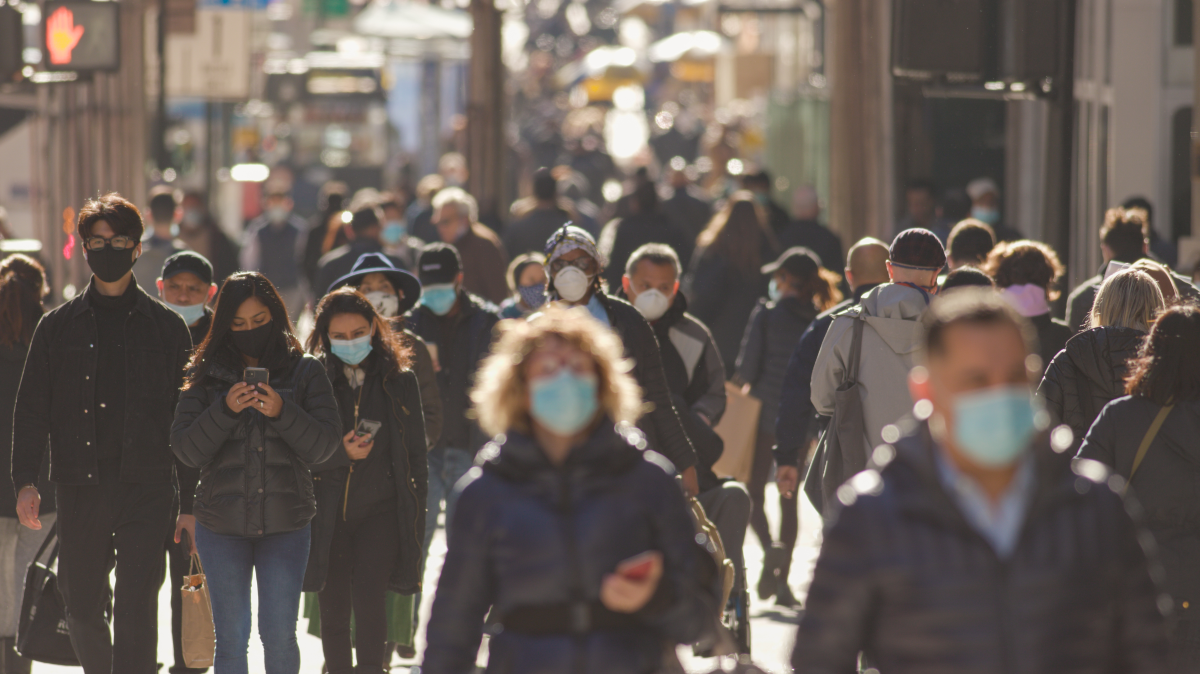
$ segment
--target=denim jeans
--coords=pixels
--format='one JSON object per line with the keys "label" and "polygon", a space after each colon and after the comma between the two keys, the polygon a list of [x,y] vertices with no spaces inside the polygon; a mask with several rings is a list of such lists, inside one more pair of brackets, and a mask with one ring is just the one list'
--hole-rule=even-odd
{"label": "denim jeans", "polygon": [[267,673],[299,673],[300,657],[296,634],[302,586],[310,548],[310,525],[293,532],[256,537],[218,535],[197,522],[196,542],[209,584],[216,638],[214,673],[248,673],[247,653],[251,627],[251,574],[257,580],[259,633],[264,648],[265,668]]}

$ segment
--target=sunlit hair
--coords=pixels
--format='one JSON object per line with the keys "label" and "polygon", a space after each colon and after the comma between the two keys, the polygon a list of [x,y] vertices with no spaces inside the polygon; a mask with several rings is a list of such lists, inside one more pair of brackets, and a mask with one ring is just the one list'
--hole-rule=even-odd
{"label": "sunlit hair", "polygon": [[815,273],[806,279],[796,278],[798,292],[801,298],[806,299],[811,298],[814,307],[823,313],[840,303],[843,299],[843,295],[838,287],[842,279],[842,276],[823,267],[818,267]]}
{"label": "sunlit hair", "polygon": [[753,277],[759,275],[759,268],[768,260],[763,260],[764,241],[774,253],[779,253],[779,243],[770,228],[767,212],[755,202],[753,193],[741,189],[731,195],[722,209],[715,214],[706,228],[697,238],[697,246],[706,249],[706,253],[719,253],[729,260],[733,266],[747,276]]}
{"label": "sunlit hair", "polygon": [[1164,266],[1150,259],[1143,258],[1133,263],[1130,267],[1141,271],[1149,275],[1157,284],[1163,296],[1165,305],[1173,304],[1178,298],[1178,291],[1169,270]]}
{"label": "sunlit hair", "polygon": [[1158,317],[1140,348],[1138,357],[1129,361],[1129,374],[1126,380],[1126,394],[1140,396],[1160,405],[1200,399],[1200,349],[1195,348],[1200,342],[1200,309],[1189,305],[1169,307]]}
{"label": "sunlit hair", "polygon": [[528,434],[532,429],[528,406],[528,384],[526,368],[530,355],[551,340],[562,340],[591,357],[596,366],[600,409],[614,422],[635,422],[641,411],[641,391],[629,372],[633,364],[624,358],[621,341],[615,333],[595,320],[585,308],[551,307],[530,321],[518,319],[501,321],[498,328],[500,334],[492,353],[481,365],[471,397],[480,425],[487,434],[495,435],[514,430]]}
{"label": "sunlit hair", "polygon": [[0,345],[11,347],[30,344],[36,324],[44,312],[40,300],[50,292],[46,284],[44,268],[35,260],[22,254],[14,254],[0,262]]}
{"label": "sunlit hair", "polygon": [[993,248],[989,255],[983,271],[993,278],[998,288],[1003,289],[1016,285],[1034,284],[1046,289],[1048,300],[1056,300],[1060,293],[1054,286],[1064,273],[1065,269],[1054,250],[1044,243],[1027,240],[1000,243]]}
{"label": "sunlit hair", "polygon": [[1103,282],[1096,296],[1090,315],[1089,327],[1093,328],[1107,326],[1133,329],[1148,332],[1151,324],[1165,306],[1162,292],[1155,280],[1146,273],[1136,269],[1126,269],[1111,276]]}
{"label": "sunlit hair", "polygon": [[331,351],[329,328],[334,317],[343,314],[355,314],[364,318],[373,328],[372,351],[380,361],[382,374],[385,379],[411,366],[411,350],[404,342],[402,338],[378,312],[362,293],[351,287],[342,287],[326,295],[319,303],[315,312],[314,327],[306,342],[307,352],[315,356],[328,355],[326,366],[332,382],[340,373],[342,363]]}

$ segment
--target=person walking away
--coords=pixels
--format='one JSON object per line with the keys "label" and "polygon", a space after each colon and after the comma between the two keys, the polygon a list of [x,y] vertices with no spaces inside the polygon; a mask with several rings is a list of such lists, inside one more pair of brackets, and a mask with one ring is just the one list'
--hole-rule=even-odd
{"label": "person walking away", "polygon": [[765,221],[775,236],[779,238],[791,222],[791,218],[785,209],[772,198],[771,194],[774,184],[768,172],[760,171],[756,173],[746,174],[742,177],[741,184],[742,189],[748,191],[752,194],[755,201],[764,211],[767,217]]}
{"label": "person walking away", "polygon": [[1072,337],[1050,363],[1037,391],[1053,418],[1069,426],[1074,435],[1077,448],[1100,412],[1108,402],[1124,395],[1129,361],[1135,357],[1156,317],[1165,307],[1160,289],[1153,279],[1141,271],[1131,269],[1116,273],[1103,283],[1094,303],[1091,328]]}
{"label": "person walking away", "polygon": [[566,225],[545,244],[551,279],[547,293],[550,300],[583,307],[600,323],[613,329],[621,339],[627,357],[633,361],[632,373],[646,400],[654,408],[638,420],[638,426],[647,439],[648,447],[666,456],[680,473],[687,493],[691,496],[697,495],[696,454],[672,401],[658,342],[653,331],[640,312],[627,303],[606,293],[603,278],[606,261],[589,234],[577,227]]}
{"label": "person walking away", "polygon": [[[788,361],[779,396],[779,410],[775,424],[775,445],[773,453],[776,464],[776,479],[780,494],[791,497],[794,493],[800,480],[800,470],[805,463],[811,441],[824,429],[825,421],[818,422],[819,429],[810,432],[816,413],[811,400],[813,371],[824,339],[836,316],[861,303],[863,296],[876,287],[889,281],[887,262],[889,254],[888,245],[877,239],[868,237],[860,240],[852,246],[848,253],[844,276],[852,290],[852,296],[818,315],[802,335]],[[790,572],[790,552],[780,568],[780,574],[785,580]]]}
{"label": "person walking away", "polygon": [[[331,251],[322,257],[318,265],[318,285],[313,293],[322,295],[331,291],[335,281],[349,273],[359,259],[366,254],[383,254],[384,246],[382,241],[383,221],[382,211],[373,200],[356,197],[350,221],[347,228],[350,234],[349,243]],[[389,258],[393,267],[403,268],[403,262],[395,258]]]}
{"label": "person walking away", "polygon": [[495,353],[488,358],[472,396],[484,429],[503,441],[490,443],[481,454],[481,463],[464,482],[429,623],[423,673],[453,673],[473,671],[488,607],[504,629],[489,640],[488,672],[650,672],[662,669],[664,652],[696,640],[717,610],[714,599],[696,581],[702,559],[695,550],[693,524],[668,462],[654,452],[639,450],[646,442],[632,426],[641,403],[635,382],[620,366],[624,350],[614,334],[587,317],[587,310],[555,307],[528,322],[506,322]]}
{"label": "person walking away", "polygon": [[962,267],[969,266],[981,269],[986,263],[989,254],[995,246],[995,235],[990,225],[972,218],[961,221],[955,225],[949,234],[947,245],[947,265],[950,271],[954,271]]}
{"label": "person walking away", "polygon": [[1200,312],[1193,306],[1171,307],[1159,316],[1137,356],[1130,363],[1125,395],[1105,405],[1080,447],[1078,457],[1100,461],[1126,481],[1141,507],[1146,525],[1159,548],[1165,573],[1164,590],[1169,593],[1175,619],[1165,666],[1167,672],[1194,672],[1200,669],[1200,624],[1191,610],[1200,594],[1200,583],[1193,572],[1200,558],[1200,538],[1193,524],[1198,508],[1193,495],[1198,474],[1195,460],[1197,435],[1200,431],[1200,353],[1194,348],[1200,338]]}
{"label": "person walking away", "polygon": [[[62,593],[71,643],[85,672],[155,673],[157,660],[157,593],[164,571],[163,543],[185,520],[174,515],[176,460],[171,453],[171,421],[192,346],[187,327],[179,315],[144,293],[132,273],[144,227],[138,208],[114,192],[85,202],[76,225],[92,278],[82,293],[44,316],[33,333],[18,393],[13,424],[12,480],[17,492],[17,514],[24,526],[39,531],[39,471],[50,440],[50,477],[56,488],[59,588]],[[113,597],[108,581],[115,564],[117,592]]]}
{"label": "person walking away", "polygon": [[[241,269],[259,272],[271,281],[284,302],[291,322],[297,321],[305,306],[306,298],[301,276],[302,272],[300,262],[303,251],[306,223],[293,212],[293,203],[289,189],[284,183],[268,181],[264,203],[264,213],[247,224],[241,252]],[[313,288],[314,295],[325,289]]]}
{"label": "person walking away", "polygon": [[379,206],[383,216],[383,226],[380,237],[383,244],[383,252],[388,256],[401,262],[403,269],[415,272],[420,253],[425,245],[424,241],[410,234],[402,205],[394,194],[383,194]]}
{"label": "person walking away", "polygon": [[535,172],[533,179],[533,208],[526,214],[508,225],[505,229],[503,240],[504,249],[511,257],[529,253],[540,253],[546,240],[563,225],[571,221],[571,215],[558,205],[557,182],[549,169],[542,168]]}
{"label": "person walking away", "polygon": [[764,567],[757,586],[757,595],[764,601],[775,595],[778,605],[794,607],[800,603],[793,596],[784,572],[790,570],[789,562],[798,534],[798,502],[795,495],[780,494],[781,521],[779,540],[772,537],[764,509],[764,497],[773,462],[771,450],[775,443],[774,432],[786,367],[795,346],[814,319],[840,302],[843,298],[837,287],[842,277],[822,267],[816,255],[804,247],[793,247],[784,252],[776,261],[763,267],[762,274],[770,276],[770,300],[760,302],[751,317],[738,359],[737,368],[738,380],[750,385],[750,393],[762,402],[757,432],[749,491],[753,504],[750,523],[764,550]]}
{"label": "person walking away", "polygon": [[1023,240],[1001,243],[991,252],[984,270],[993,279],[1002,296],[1023,316],[1027,318],[1036,330],[1039,356],[1043,373],[1055,355],[1064,348],[1073,331],[1063,322],[1053,317],[1048,303],[1058,298],[1060,292],[1055,288],[1065,269],[1053,250],[1041,242]]}
{"label": "person walking away", "polygon": [[[671,196],[662,201],[661,210],[679,229],[686,233],[689,246],[694,249],[696,239],[708,224],[713,215],[713,208],[700,189],[693,185],[686,168],[676,169],[673,164],[668,175],[668,182]],[[693,251],[689,250],[687,256],[689,260]]]}
{"label": "person walking away", "polygon": [[303,271],[310,289],[313,289],[315,295],[321,292],[318,277],[320,259],[330,251],[346,244],[348,240],[341,218],[342,212],[349,201],[349,187],[343,181],[329,180],[322,185],[318,194],[318,212],[311,218],[304,236]]}
{"label": "person walking away", "polygon": [[624,296],[650,323],[659,345],[665,375],[674,406],[696,451],[697,497],[710,521],[717,527],[727,554],[733,562],[739,579],[744,575],[743,544],[750,516],[751,500],[745,486],[733,480],[718,478],[711,468],[723,453],[724,443],[713,429],[723,416],[726,405],[724,367],[717,347],[707,327],[687,312],[687,300],[679,290],[682,265],[674,250],[664,244],[647,244],[634,251],[629,260],[622,280]]}
{"label": "person walking away", "polygon": [[442,402],[438,386],[435,364],[430,349],[422,339],[406,328],[405,316],[418,305],[422,291],[421,284],[414,275],[396,267],[392,259],[379,253],[367,253],[360,257],[348,274],[334,282],[331,291],[348,286],[354,288],[363,294],[411,352],[411,370],[416,374],[421,394],[425,430],[428,438],[427,447],[432,448],[440,436],[442,428]]}
{"label": "person walking away", "polygon": [[[310,467],[328,460],[341,445],[341,422],[331,386],[323,368],[315,358],[304,354],[291,326],[282,298],[264,275],[245,271],[228,278],[220,291],[210,333],[193,356],[172,429],[171,448],[185,465],[201,470],[195,502],[196,544],[207,575],[216,640],[214,673],[248,673],[247,652],[251,623],[251,579],[258,581],[258,624],[268,673],[297,673],[300,667],[296,628],[302,584],[310,548],[310,523],[317,509]],[[266,369],[265,377],[246,368]]]}
{"label": "person walking away", "polygon": [[[411,353],[364,296],[352,288],[340,288],[321,299],[307,347],[323,364],[332,383],[342,422],[342,447],[328,460],[313,467],[317,494],[317,512],[312,525],[312,543],[304,584],[308,592],[319,592],[322,643],[328,672],[385,672],[385,645],[388,629],[385,592],[389,590],[410,595],[420,590],[428,471],[419,386],[410,366]],[[355,617],[354,660],[351,656],[351,611]],[[376,423],[379,428],[366,434],[361,424]]]}
{"label": "person walking away", "polygon": [[602,230],[598,242],[598,248],[608,263],[604,276],[609,288],[619,288],[626,264],[631,254],[642,245],[649,243],[666,244],[676,251],[684,265],[688,264],[695,241],[659,208],[657,188],[653,182],[647,181],[637,186],[630,199],[631,212],[628,216],[610,221]]}
{"label": "person walking away", "polygon": [[[167,259],[156,282],[159,298],[163,303],[180,315],[187,324],[193,347],[202,344],[208,333],[213,314],[208,305],[219,289],[213,279],[213,270],[208,260],[193,251],[181,251]],[[171,591],[171,625],[175,664],[168,671],[172,673],[199,673],[208,670],[187,668],[183,654],[182,631],[183,597],[176,590],[176,584],[191,572],[191,557],[196,551],[193,535],[196,521],[193,512],[195,491],[199,478],[199,471],[178,463],[177,476],[179,487],[177,506],[181,523],[165,542],[168,564],[167,582]],[[188,536],[182,536],[185,529]]]}
{"label": "person walking away", "polygon": [[159,186],[151,190],[149,205],[150,221],[151,227],[145,231],[142,241],[142,253],[134,264],[134,276],[143,279],[139,283],[145,293],[152,296],[157,293],[153,282],[166,259],[183,248],[184,244],[175,238],[177,203],[174,191],[169,186]]}
{"label": "person walking away", "polygon": [[[914,229],[900,233],[892,243],[886,265],[892,283],[880,285],[863,295],[857,309],[837,316],[829,328],[813,368],[811,401],[818,414],[831,418],[836,410],[837,391],[850,372],[856,372],[864,427],[861,433],[861,445],[856,447],[843,441],[841,470],[827,471],[831,457],[825,457],[810,469],[822,477],[823,503],[817,507],[824,514],[834,498],[833,490],[863,468],[873,449],[883,442],[882,429],[910,412],[913,404],[906,383],[907,374],[921,356],[923,330],[920,320],[937,288],[937,277],[945,262],[944,250],[935,235],[928,230]],[[864,322],[861,328],[861,347],[857,364],[851,363],[854,339],[854,324],[861,318]]]}
{"label": "person walking away", "polygon": [[1144,272],[1154,280],[1162,293],[1165,306],[1173,305],[1180,301],[1181,297],[1175,284],[1175,278],[1167,267],[1147,258],[1143,258],[1132,264],[1131,268]]}
{"label": "person walking away", "polygon": [[995,282],[989,275],[974,267],[965,266],[958,268],[941,278],[939,294],[961,287],[981,287],[995,289]]}
{"label": "person walking away", "polygon": [[419,277],[423,288],[420,305],[409,317],[409,329],[429,345],[437,371],[437,383],[442,405],[442,435],[428,453],[428,487],[422,556],[420,560],[425,561],[444,501],[447,535],[452,526],[458,494],[452,489],[471,467],[478,451],[487,440],[477,422],[467,416],[470,405],[469,392],[480,363],[491,349],[494,329],[499,319],[495,306],[467,291],[463,285],[463,264],[454,246],[442,243],[432,243],[423,251],[419,263]]}
{"label": "person walking away", "polygon": [[[0,405],[5,412],[14,409],[26,354],[37,323],[43,315],[41,300],[49,293],[44,270],[38,262],[22,254],[13,254],[0,263]],[[0,489],[0,673],[31,673],[32,662],[18,655],[15,649],[16,634],[22,608],[26,572],[49,532],[22,527],[17,515],[15,494],[7,489]],[[5,414],[0,417],[0,466],[11,466],[12,452],[12,415]],[[56,521],[54,493],[49,490],[40,505],[39,518],[44,529],[52,527]],[[38,482],[45,485],[49,480],[49,458],[42,460]]]}
{"label": "person walking away", "polygon": [[510,264],[506,275],[511,295],[500,305],[499,318],[510,319],[525,318],[543,306],[546,300],[546,288],[548,280],[545,268],[545,257],[539,252],[518,255]]}
{"label": "person walking away", "polygon": [[872,466],[839,489],[835,515],[828,523],[791,658],[795,672],[854,672],[860,654],[880,672],[1162,672],[1167,663],[1167,635],[1152,570],[1156,565],[1139,542],[1144,540],[1101,463],[1069,460],[1070,431],[1045,427],[1031,390],[1039,371],[1029,367],[1034,330],[992,290],[961,289],[935,301],[924,317],[923,362],[909,377],[914,414],[889,428],[889,442],[873,451]]}
{"label": "person walking away", "polygon": [[[844,260],[841,239],[820,222],[821,202],[816,189],[809,185],[802,185],[793,192],[793,212],[796,218],[778,234],[780,247],[784,250],[796,246],[804,247],[815,253],[822,266],[832,266],[841,265]],[[847,286],[843,291],[849,291]]]}
{"label": "person walking away", "polygon": [[183,242],[185,248],[199,254],[209,261],[212,267],[214,280],[220,282],[237,271],[239,266],[239,249],[222,230],[216,221],[209,213],[205,196],[196,192],[186,192],[181,202],[182,215],[179,221],[178,241]]}
{"label": "person walking away", "polygon": [[697,251],[693,259],[690,282],[685,288],[691,304],[691,311],[700,321],[711,328],[727,370],[727,377],[732,377],[742,338],[751,313],[761,298],[767,296],[769,280],[761,274],[761,267],[775,259],[781,251],[777,240],[769,227],[765,211],[757,205],[751,192],[739,191],[730,196],[697,241]]}
{"label": "person walking away", "polygon": [[478,222],[478,207],[475,199],[461,188],[454,187],[442,190],[433,200],[434,221],[441,242],[454,246],[463,262],[464,289],[492,303],[501,303],[507,296],[507,286],[504,276],[508,263],[508,257],[499,239],[491,229]]}

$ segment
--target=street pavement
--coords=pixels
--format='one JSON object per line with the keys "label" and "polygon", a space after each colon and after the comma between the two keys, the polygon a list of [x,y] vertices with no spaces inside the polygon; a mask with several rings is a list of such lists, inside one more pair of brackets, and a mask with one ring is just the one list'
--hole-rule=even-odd
{"label": "street pavement", "polygon": [[[752,593],[762,567],[762,548],[753,534],[749,532],[744,550],[752,597],[751,616],[752,657],[755,664],[770,672],[786,672],[798,618],[796,610],[776,607],[772,600],[761,602]],[[820,542],[820,517],[802,495],[801,500],[801,530],[789,581],[798,599],[804,599]],[[426,593],[420,610],[422,627],[417,637],[418,658],[414,661],[393,660],[392,673],[410,672],[418,663],[425,644],[423,629],[429,614],[446,549],[443,531],[439,528],[433,540],[425,578]],[[160,597],[158,652],[164,674],[173,661],[170,628],[170,593],[177,592],[178,583],[164,584]],[[301,673],[320,673],[324,662],[320,640],[305,632],[307,620],[302,618],[298,622],[298,637],[301,653]],[[731,666],[732,662],[718,663],[717,659],[693,658],[690,648],[679,648],[681,660],[688,672],[709,672],[720,665]],[[255,621],[249,648],[250,673],[264,673],[262,645],[257,638],[257,621]],[[778,494],[771,484],[766,499],[768,516],[776,533],[779,520]],[[35,663],[34,673],[79,673],[81,669]],[[486,637],[478,661],[481,666],[486,663]]]}

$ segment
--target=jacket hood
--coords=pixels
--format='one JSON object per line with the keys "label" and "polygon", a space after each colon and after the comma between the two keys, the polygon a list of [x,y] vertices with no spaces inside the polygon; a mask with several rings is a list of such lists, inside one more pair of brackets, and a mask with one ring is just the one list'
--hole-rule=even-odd
{"label": "jacket hood", "polygon": [[1079,374],[1087,379],[1091,385],[1110,399],[1124,396],[1124,390],[1113,385],[1123,381],[1129,359],[1135,357],[1146,333],[1135,329],[1116,327],[1100,327],[1087,330],[1072,337],[1065,346],[1066,356]]}
{"label": "jacket hood", "polygon": [[872,289],[862,297],[861,306],[867,322],[892,350],[897,354],[909,354],[917,351],[922,347],[924,332],[919,319],[928,306],[928,296],[913,287],[896,284],[883,284]]}

